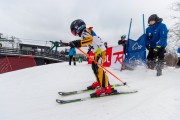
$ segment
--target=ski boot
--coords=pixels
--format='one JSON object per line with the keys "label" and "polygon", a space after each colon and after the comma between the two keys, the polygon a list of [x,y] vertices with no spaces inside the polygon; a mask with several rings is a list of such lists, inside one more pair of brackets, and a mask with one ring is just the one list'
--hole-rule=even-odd
{"label": "ski boot", "polygon": [[160,76],[162,75],[162,70],[164,66],[164,64],[162,60],[158,60],[160,61],[157,61],[156,65],[157,64],[156,66],[157,74],[155,75]]}
{"label": "ski boot", "polygon": [[76,66],[76,62],[74,62],[74,66]]}
{"label": "ski boot", "polygon": [[98,97],[102,95],[109,94],[111,94],[116,92],[118,91],[113,88],[112,89],[110,85],[106,87],[101,87],[98,89],[97,89],[95,93],[90,94],[90,97],[94,98],[92,97]]}
{"label": "ski boot", "polygon": [[117,91],[114,86],[111,86],[112,93],[116,93]]}
{"label": "ski boot", "polygon": [[155,75],[160,76],[162,75],[162,69],[157,69],[157,74]]}
{"label": "ski boot", "polygon": [[153,70],[155,68],[156,64],[155,60],[148,60],[147,63],[148,68]]}
{"label": "ski boot", "polygon": [[100,84],[99,82],[94,82],[92,85],[87,87],[88,90],[93,90],[101,85]]}

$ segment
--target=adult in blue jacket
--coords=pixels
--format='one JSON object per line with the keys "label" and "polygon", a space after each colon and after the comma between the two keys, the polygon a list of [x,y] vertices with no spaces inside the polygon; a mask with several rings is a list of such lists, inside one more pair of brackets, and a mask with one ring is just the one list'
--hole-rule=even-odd
{"label": "adult in blue jacket", "polygon": [[73,58],[74,65],[76,65],[75,56],[76,52],[75,47],[72,47],[72,45],[69,51],[69,65],[71,65],[71,62]]}
{"label": "adult in blue jacket", "polygon": [[[149,26],[148,27],[146,30],[146,47],[149,51],[147,58],[148,62],[147,60],[148,66],[149,68],[154,69],[155,63],[160,63],[162,67],[163,65],[165,49],[167,45],[167,38],[168,30],[165,24],[161,22],[163,21],[163,19],[158,17],[156,14],[153,14],[149,17],[148,22]],[[158,62],[156,62],[156,59],[158,59]]]}

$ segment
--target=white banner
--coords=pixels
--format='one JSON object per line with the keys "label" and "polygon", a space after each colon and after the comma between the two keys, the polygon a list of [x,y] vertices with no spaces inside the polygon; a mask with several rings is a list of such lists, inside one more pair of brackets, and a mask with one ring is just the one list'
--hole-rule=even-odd
{"label": "white banner", "polygon": [[118,45],[118,46],[111,47],[106,49],[107,57],[105,58],[107,58],[104,64],[104,66],[109,67],[110,67],[120,70],[122,66],[123,62],[124,56],[123,46],[122,45]]}

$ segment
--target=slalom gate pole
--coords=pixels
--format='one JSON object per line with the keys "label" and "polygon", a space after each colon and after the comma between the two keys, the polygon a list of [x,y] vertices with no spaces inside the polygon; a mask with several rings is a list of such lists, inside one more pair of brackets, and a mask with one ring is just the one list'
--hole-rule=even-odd
{"label": "slalom gate pole", "polygon": [[145,35],[145,24],[144,17],[144,13],[143,16],[143,31]]}
{"label": "slalom gate pole", "polygon": [[92,60],[92,61],[98,65],[107,72],[109,73],[118,80],[124,84],[122,85],[127,85],[125,86],[130,87],[126,84],[127,83],[123,81],[115,75],[110,71],[103,66],[97,62],[87,54],[82,50],[80,48],[76,48],[81,52],[87,57]]}
{"label": "slalom gate pole", "polygon": [[131,17],[129,28],[127,41],[126,51],[125,55],[129,54],[128,53],[128,50],[129,40],[131,28],[132,20],[132,19]]}
{"label": "slalom gate pole", "polygon": [[128,35],[128,41],[129,39],[131,29],[132,19],[131,17],[129,28]]}

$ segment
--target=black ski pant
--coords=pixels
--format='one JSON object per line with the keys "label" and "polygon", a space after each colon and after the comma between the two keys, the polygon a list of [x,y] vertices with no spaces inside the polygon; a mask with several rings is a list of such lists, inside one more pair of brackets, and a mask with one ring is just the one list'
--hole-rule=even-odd
{"label": "black ski pant", "polygon": [[164,59],[165,48],[164,47],[160,47],[162,48],[158,48],[160,49],[156,52],[155,53],[153,48],[150,48],[149,51],[147,58],[150,62],[151,61],[158,59],[158,61],[163,61]]}
{"label": "black ski pant", "polygon": [[71,61],[73,60],[75,66],[76,64],[75,57],[73,56],[69,56],[69,65],[71,65]]}
{"label": "black ski pant", "polygon": [[[163,64],[164,58],[165,49],[166,48],[163,47],[159,48],[157,52],[155,52],[153,48],[150,48],[149,51],[147,58],[147,62],[148,68],[153,69],[154,69],[155,66],[161,68],[162,69],[163,68]],[[158,61],[156,61],[157,58]]]}

